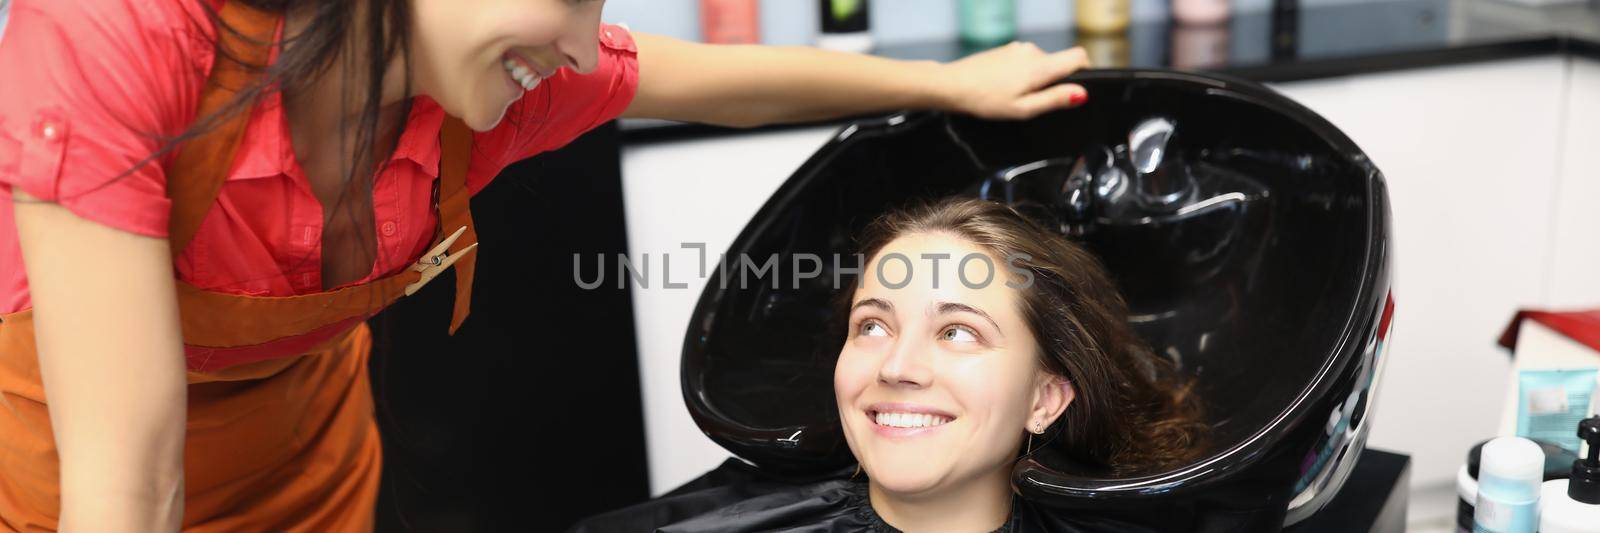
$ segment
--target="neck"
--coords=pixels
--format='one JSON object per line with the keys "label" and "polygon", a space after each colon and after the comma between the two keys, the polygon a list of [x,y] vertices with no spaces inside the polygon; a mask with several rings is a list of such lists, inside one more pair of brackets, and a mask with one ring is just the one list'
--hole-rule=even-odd
{"label": "neck", "polygon": [[993,531],[1004,525],[1010,514],[1012,498],[1009,479],[1009,469],[1000,468],[980,478],[952,487],[923,494],[904,495],[887,492],[875,482],[869,480],[869,498],[874,511],[889,524],[903,531]]}

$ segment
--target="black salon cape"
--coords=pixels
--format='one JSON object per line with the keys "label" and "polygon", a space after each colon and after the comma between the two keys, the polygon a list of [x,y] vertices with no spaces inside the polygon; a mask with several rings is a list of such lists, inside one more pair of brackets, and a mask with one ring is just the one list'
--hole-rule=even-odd
{"label": "black salon cape", "polygon": [[[669,533],[819,532],[856,532],[899,533],[897,529],[885,523],[870,506],[865,478],[849,479],[854,468],[818,479],[796,482],[764,477],[743,463],[731,459],[717,469],[661,497],[633,506],[589,518],[576,525],[569,533],[654,532]],[[1140,532],[1153,530],[1113,518],[1043,508],[1020,498],[1014,498],[1011,516],[998,531],[1012,533],[1058,532]]]}

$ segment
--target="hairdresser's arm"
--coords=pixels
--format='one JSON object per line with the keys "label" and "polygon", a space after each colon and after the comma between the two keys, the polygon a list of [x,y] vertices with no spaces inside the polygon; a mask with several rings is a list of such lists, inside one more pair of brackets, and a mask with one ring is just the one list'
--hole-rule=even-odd
{"label": "hairdresser's arm", "polygon": [[908,108],[931,108],[962,112],[990,118],[1019,119],[1078,104],[1087,97],[1082,86],[1053,83],[1088,64],[1082,48],[1047,54],[1031,44],[1015,43],[949,63],[903,61],[803,47],[708,45],[637,33],[640,86],[624,117],[658,118],[741,127],[784,122],[797,122]]}
{"label": "hairdresser's arm", "polygon": [[168,240],[127,233],[81,218],[57,204],[38,201],[15,189],[15,219],[32,294],[39,361],[60,462],[61,531],[176,531],[181,523],[183,499],[183,447],[186,413],[186,378]]}

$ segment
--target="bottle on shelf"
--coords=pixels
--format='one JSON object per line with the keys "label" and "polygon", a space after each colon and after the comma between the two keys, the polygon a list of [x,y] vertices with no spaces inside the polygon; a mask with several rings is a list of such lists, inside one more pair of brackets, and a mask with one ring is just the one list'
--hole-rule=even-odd
{"label": "bottle on shelf", "polygon": [[1219,25],[1227,21],[1230,15],[1230,7],[1229,0],[1172,0],[1171,10],[1174,19],[1179,25],[1188,26],[1214,26]]}
{"label": "bottle on shelf", "polygon": [[715,44],[755,44],[760,42],[759,0],[700,0],[700,9],[703,42]]}
{"label": "bottle on shelf", "polygon": [[1080,33],[1094,33],[1099,34],[1124,32],[1130,23],[1130,0],[1076,0],[1075,18],[1077,27]]}
{"label": "bottle on shelf", "polygon": [[959,0],[959,21],[960,37],[964,44],[976,47],[985,47],[1003,44],[1016,39],[1017,35],[1017,22],[1015,0]]}
{"label": "bottle on shelf", "polygon": [[821,33],[816,44],[822,48],[856,52],[866,52],[872,49],[873,41],[870,31],[869,0],[819,0]]}

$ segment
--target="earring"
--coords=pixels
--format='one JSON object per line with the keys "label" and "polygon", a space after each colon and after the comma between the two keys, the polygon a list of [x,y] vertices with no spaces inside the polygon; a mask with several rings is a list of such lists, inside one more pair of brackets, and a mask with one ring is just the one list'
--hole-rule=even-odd
{"label": "earring", "polygon": [[854,472],[849,479],[852,480],[859,476],[862,470],[862,466],[858,463]]}

